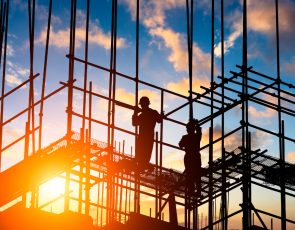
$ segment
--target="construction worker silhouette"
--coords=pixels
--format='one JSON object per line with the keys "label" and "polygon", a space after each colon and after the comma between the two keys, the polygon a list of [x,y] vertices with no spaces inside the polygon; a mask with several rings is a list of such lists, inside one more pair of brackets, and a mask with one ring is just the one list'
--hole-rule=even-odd
{"label": "construction worker silhouette", "polygon": [[149,162],[151,158],[154,140],[154,130],[156,122],[161,123],[162,119],[161,115],[155,110],[149,108],[150,103],[149,98],[145,96],[141,98],[139,103],[142,109],[140,114],[138,116],[138,110],[134,110],[134,114],[132,117],[132,126],[139,126],[139,134],[136,140],[135,159],[142,171],[143,170],[148,169]]}
{"label": "construction worker silhouette", "polygon": [[186,173],[186,181],[188,189],[190,194],[193,194],[195,190],[195,184],[196,182],[197,191],[197,195],[200,196],[201,194],[201,176],[200,178],[201,167],[200,143],[202,136],[202,130],[198,123],[198,120],[192,120],[186,125],[188,134],[183,136],[179,143],[179,147],[185,150],[184,162]]}

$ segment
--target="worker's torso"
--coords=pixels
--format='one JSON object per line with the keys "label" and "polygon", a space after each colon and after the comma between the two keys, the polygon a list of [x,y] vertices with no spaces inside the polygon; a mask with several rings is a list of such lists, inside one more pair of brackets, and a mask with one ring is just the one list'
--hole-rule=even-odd
{"label": "worker's torso", "polygon": [[156,123],[158,119],[159,113],[155,110],[149,108],[141,113],[138,117],[139,133],[140,136],[152,137],[153,139],[154,135],[154,130]]}
{"label": "worker's torso", "polygon": [[187,135],[183,136],[181,141],[183,142],[184,147],[186,154],[192,157],[200,157],[200,152],[199,154],[200,148],[200,137],[197,136],[197,134],[192,134],[194,135]]}

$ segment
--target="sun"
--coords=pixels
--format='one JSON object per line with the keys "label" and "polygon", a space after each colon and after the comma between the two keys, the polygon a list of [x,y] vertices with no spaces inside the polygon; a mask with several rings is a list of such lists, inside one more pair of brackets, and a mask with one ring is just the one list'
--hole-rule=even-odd
{"label": "sun", "polygon": [[50,183],[50,189],[51,193],[56,194],[54,195],[58,195],[62,193],[63,193],[64,189],[64,187],[62,183],[58,181],[54,180],[53,179]]}

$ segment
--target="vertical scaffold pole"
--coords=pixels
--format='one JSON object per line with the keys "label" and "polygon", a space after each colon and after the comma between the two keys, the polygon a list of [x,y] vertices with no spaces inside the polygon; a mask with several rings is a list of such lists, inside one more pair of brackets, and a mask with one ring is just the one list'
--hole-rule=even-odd
{"label": "vertical scaffold pole", "polygon": [[85,47],[85,58],[84,75],[84,82],[83,99],[83,108],[82,125],[82,130],[81,134],[84,138],[85,129],[85,125],[86,107],[86,99],[87,93],[86,95],[87,85],[88,63],[88,47],[89,23],[89,8],[90,2],[91,1],[87,0],[87,7],[86,24],[86,30]]}
{"label": "vertical scaffold pole", "polygon": [[[110,99],[112,98],[112,87],[113,81],[112,83],[113,73],[113,52],[114,32],[114,10],[115,0],[112,0],[112,14],[111,33],[111,46],[110,65],[110,70],[109,89],[109,93],[108,112],[108,146],[112,148],[113,148],[112,144],[111,143],[111,121],[112,113],[111,115],[112,104]],[[108,172],[107,189],[107,205],[106,212],[106,223],[110,223],[109,222],[111,218],[111,203],[112,191],[111,186],[112,188],[111,181],[111,177]],[[109,156],[110,156],[109,160],[113,160],[111,158],[111,151],[113,150],[109,150]]]}
{"label": "vertical scaffold pole", "polygon": [[[248,141],[249,143],[248,136],[248,100],[246,99],[247,100],[243,100],[242,107],[242,116],[243,124],[245,124],[245,118],[246,120],[246,127],[243,127],[242,134],[242,146],[245,147],[246,145],[246,151],[244,151],[243,156],[243,190],[242,188],[243,196],[243,207],[242,205],[243,213],[243,229],[247,229],[249,226],[249,196],[248,191],[249,193],[248,166],[248,159],[249,149]],[[247,76],[247,23],[247,0],[243,0],[243,61],[243,70],[242,68],[243,73],[242,96],[244,97],[248,94],[248,90],[247,83],[248,85]]]}
{"label": "vertical scaffold pole", "polygon": [[[138,90],[139,70],[139,0],[137,0],[136,17],[136,67],[135,86],[135,103],[136,109],[138,106]],[[139,176],[138,167],[136,167],[135,174],[135,186],[134,197],[135,195],[134,204],[134,212],[138,213],[139,212],[140,198],[140,194],[139,189],[140,191],[140,185],[138,184],[139,180]],[[136,125],[135,130],[135,160],[137,157],[137,140],[138,132],[138,128]],[[135,115],[137,116],[137,111],[134,112],[136,113]]]}
{"label": "vertical scaffold pole", "polygon": [[156,132],[156,152],[155,156],[156,160],[155,158],[156,168],[156,183],[155,196],[156,194],[155,199],[155,217],[157,216],[158,210],[159,204],[158,206],[159,201],[158,196],[159,192],[158,187],[159,186],[158,183],[158,173],[159,169],[158,164],[158,158],[159,160],[158,155],[158,132]]}
{"label": "vertical scaffold pole", "polygon": [[[113,66],[112,70],[113,74],[113,78],[112,101],[112,121],[111,140],[111,146],[113,150],[114,142],[115,120],[115,109],[116,89],[116,62],[117,36],[117,0],[115,0],[115,4],[114,8],[115,12],[114,16],[114,46],[113,53],[114,51],[113,60]],[[112,179],[111,177],[112,182],[110,188],[111,186],[112,191],[111,202],[111,206],[110,206],[112,210],[115,210],[115,204],[114,189],[115,185],[114,183],[115,178],[112,174]],[[112,211],[111,215],[112,221],[116,212]],[[111,154],[111,158],[112,162],[114,160],[114,156],[112,152]]]}
{"label": "vertical scaffold pole", "polygon": [[[212,168],[213,158],[213,116],[214,108],[213,110],[214,101],[213,103],[214,97],[214,95],[212,91],[211,93],[211,111],[210,109],[211,115],[210,129],[209,142],[210,146],[209,147],[209,166],[210,170],[209,177],[209,200],[208,204],[209,206],[208,210],[209,224],[209,230],[213,230],[213,200],[212,196],[213,192],[213,182],[212,184],[213,176]],[[212,0],[211,13],[211,18],[212,16],[211,23],[211,90],[213,90],[214,86],[214,0]]]}
{"label": "vertical scaffold pole", "polygon": [[[222,194],[221,201],[222,208],[221,206],[222,220],[222,229],[225,230],[227,229],[227,224],[226,209],[227,211],[226,203],[227,205],[226,198],[226,171],[224,167],[222,169]],[[224,13],[223,0],[221,0],[221,57],[221,62],[222,74],[221,72],[222,77],[222,81],[224,81]],[[222,154],[222,164],[225,164],[225,157],[224,138],[224,128],[225,124],[224,115],[224,84],[222,84],[222,111],[223,109],[222,116],[222,122],[221,120],[222,126],[221,134],[222,142],[221,146]]]}
{"label": "vertical scaffold pole", "polygon": [[278,114],[279,134],[279,140],[280,158],[280,162],[281,162],[280,166],[281,172],[280,171],[281,177],[280,183],[281,191],[281,228],[282,230],[286,230],[286,205],[285,184],[285,154],[283,149],[284,145],[284,135],[282,138],[282,124],[284,124],[281,118],[281,88],[280,67],[280,55],[279,50],[280,52],[279,45],[279,25],[278,0],[275,0],[276,14],[276,39],[277,59],[277,74],[278,94]]}
{"label": "vertical scaffold pole", "polygon": [[[159,207],[162,207],[162,196],[161,181],[162,175],[163,159],[163,120],[160,125],[160,157],[160,175],[159,186],[160,184],[159,191]],[[162,89],[161,91],[161,114],[165,113],[164,112],[164,93]],[[160,216],[159,218],[161,218]]]}
{"label": "vertical scaffold pole", "polygon": [[[186,0],[186,7],[187,25],[187,33],[188,51],[188,58],[189,76],[189,117],[189,121],[192,121],[193,119],[193,110],[192,91],[192,51],[192,47],[193,41],[192,43],[193,33],[193,0],[191,0],[191,14],[190,16],[189,8],[189,4],[188,0]],[[191,20],[191,24],[190,22]]]}
{"label": "vertical scaffold pole", "polygon": [[[33,0],[32,20],[31,17],[31,0],[28,0],[28,4],[29,24],[29,28],[30,48],[30,75],[29,94],[29,102],[28,119],[29,125],[32,124],[32,151],[34,154],[35,150],[35,123],[34,116],[35,118],[34,111],[34,88],[33,73],[34,53],[34,34],[35,14],[35,0]],[[30,123],[31,115],[32,117],[32,123]]]}
{"label": "vertical scaffold pole", "polygon": [[[87,67],[88,57],[88,41],[89,21],[89,14],[90,0],[87,0],[87,9],[86,24],[86,28],[85,49],[85,57],[84,78],[84,86],[83,105],[83,109],[82,130],[83,135],[84,133],[85,128],[86,104],[86,100],[87,80],[87,71],[88,65]],[[92,130],[88,130],[88,135],[86,135],[86,176],[85,197],[85,214],[89,216],[90,203],[89,205],[90,193],[90,142],[90,131]],[[90,103],[92,101],[89,101],[89,129],[91,126],[91,117],[90,110],[91,112]],[[89,96],[89,100],[91,100],[91,93],[92,89],[88,89],[90,90]],[[90,81],[90,87],[92,87],[92,83]]]}
{"label": "vertical scaffold pole", "polygon": [[282,120],[282,126],[281,124],[282,129],[281,148],[281,169],[281,215],[282,217],[281,222],[282,230],[286,230],[286,203],[285,184],[285,172],[286,174],[285,167],[285,147],[284,128],[284,120]]}
{"label": "vertical scaffold pole", "polygon": [[42,87],[41,100],[39,118],[39,139],[38,150],[42,149],[41,148],[42,138],[42,132],[43,114],[44,97],[45,91],[46,76],[47,68],[47,62],[48,52],[49,42],[50,30],[51,18],[52,4],[52,0],[50,0],[49,5],[49,11],[47,29],[46,46],[45,51],[44,66],[42,83]]}
{"label": "vertical scaffold pole", "polygon": [[[78,200],[79,198],[78,205],[78,213],[82,213],[82,208],[83,198],[82,200],[83,194],[82,196],[83,190],[83,177],[84,163],[84,159],[83,154],[80,155],[79,166],[79,173],[80,171],[79,178],[79,191]],[[81,144],[84,144],[84,135],[83,128],[81,128],[80,131],[80,140]]]}
{"label": "vertical scaffold pole", "polygon": [[[4,96],[5,83],[6,65],[6,60],[7,42],[8,23],[8,17],[9,7],[7,6],[6,18],[5,35],[4,55],[3,62],[3,68],[2,83],[1,98],[2,96],[1,104],[0,123],[0,174],[1,172],[2,153],[2,142],[3,132],[3,128],[2,123],[3,125],[4,104],[4,100],[3,96]],[[2,54],[2,38],[1,41],[1,49],[0,54]],[[4,14],[5,16],[5,3],[4,5]],[[4,17],[3,18],[3,25],[4,23]],[[9,5],[9,1],[7,2],[8,4],[6,5]],[[1,57],[3,55],[0,55],[0,59]],[[1,6],[3,6],[2,3]],[[3,37],[3,36],[4,35],[0,36]],[[2,27],[2,25],[0,26]],[[2,28],[1,29],[2,32]]]}
{"label": "vertical scaffold pole", "polygon": [[[76,15],[76,0],[72,0],[71,5],[71,18],[70,39],[70,57],[69,62],[70,62],[69,66],[68,95],[68,104],[67,111],[68,115],[67,124],[67,147],[70,148],[71,142],[72,117],[72,113],[73,107],[72,108],[73,96],[74,66],[75,44],[75,37]],[[66,173],[65,189],[64,210],[67,211],[69,210],[70,201],[69,197],[70,185],[70,175],[69,168],[67,168]]]}
{"label": "vertical scaffold pole", "polygon": [[[248,162],[248,205],[252,204],[252,191],[251,174],[251,143],[251,132],[248,132],[248,150],[249,148],[247,160]],[[248,210],[248,216],[249,218],[248,225],[251,226],[252,218],[251,212],[252,210],[250,207]]]}
{"label": "vertical scaffold pole", "polygon": [[[4,31],[5,15],[6,7],[6,3],[3,2],[3,0],[1,0],[0,3],[1,4],[0,7],[1,7],[0,12],[0,49],[1,47],[0,54],[0,64],[2,59],[2,55],[3,35]],[[3,10],[3,3],[4,3],[4,7],[5,7]],[[3,21],[2,19],[3,17]]]}
{"label": "vertical scaffold pole", "polygon": [[213,156],[213,128],[212,125],[209,129],[209,144],[210,142],[209,149],[209,169],[210,167],[209,174],[209,199],[208,206],[209,204],[208,210],[209,230],[213,230],[213,200],[212,196],[213,192],[213,186],[212,179],[213,174],[212,170]]}
{"label": "vertical scaffold pole", "polygon": [[86,129],[86,142],[85,140],[86,148],[86,167],[85,167],[86,175],[85,196],[85,215],[89,216],[90,204],[90,150],[89,135],[89,131],[90,130]]}

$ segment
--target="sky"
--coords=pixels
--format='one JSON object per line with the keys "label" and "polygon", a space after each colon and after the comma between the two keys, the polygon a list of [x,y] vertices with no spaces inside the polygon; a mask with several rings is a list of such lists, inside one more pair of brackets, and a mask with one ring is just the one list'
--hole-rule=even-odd
{"label": "sky", "polygon": [[[185,0],[140,0],[139,51],[139,79],[174,92],[187,96],[189,91]],[[275,1],[265,0],[247,0],[248,18],[248,34],[248,64],[254,70],[272,77],[277,78],[275,18]],[[22,0],[10,0],[7,57],[5,88],[6,93],[29,78],[29,34],[27,1]],[[62,86],[59,82],[67,82],[68,78],[69,29],[70,25],[70,0],[57,1],[53,0],[45,94],[47,95]],[[211,74],[211,1],[207,0],[194,1],[193,66],[193,91],[199,93],[205,92],[199,86],[209,87]],[[90,3],[89,40],[88,61],[109,69],[110,63],[111,0],[92,1]],[[118,0],[117,71],[128,76],[135,77],[136,47],[136,0]],[[242,9],[242,0],[226,0],[224,4],[224,77],[231,77],[230,71],[240,72],[236,65],[242,65]],[[293,74],[295,70],[294,40],[295,36],[295,2],[290,0],[280,0],[279,5],[280,69],[281,80],[295,85]],[[44,108],[42,147],[66,135],[66,124],[67,90],[65,89],[45,101]],[[49,1],[38,0],[36,4],[36,14],[34,48],[34,74],[41,73],[34,82],[34,100],[38,101],[41,97],[48,10]],[[276,111],[249,102],[249,123],[278,133],[278,119]],[[28,106],[29,88],[27,84],[4,100],[4,121],[20,112]],[[85,60],[86,1],[77,0],[77,16],[75,57]],[[221,21],[220,2],[215,2],[214,45],[214,81],[219,84],[221,72]],[[269,149],[267,154],[278,157],[279,153],[278,137],[250,128],[253,149]],[[28,115],[24,114],[3,127],[3,147],[24,135]],[[88,67],[88,84],[92,80],[94,92],[108,96],[109,73],[92,67]],[[135,83],[117,75],[116,90],[116,99],[134,105],[135,101]],[[253,198],[258,206],[276,214],[281,213],[277,208],[279,195],[256,187],[258,198]],[[20,142],[2,153],[2,172],[23,159],[23,146],[24,142]],[[164,166],[173,168],[180,171],[184,169],[183,160],[184,152],[167,147],[163,147]],[[177,146],[180,139],[186,132],[185,127],[165,121],[163,138],[164,142]],[[149,96],[152,108],[160,111],[161,91],[139,83],[139,96]],[[115,125],[134,132],[131,122],[132,111],[116,106]],[[93,97],[92,117],[107,123],[107,100]],[[239,105],[225,114],[225,129],[226,133],[240,126],[241,110]],[[165,114],[185,103],[185,100],[164,92],[164,108]],[[107,142],[106,126],[92,124],[92,138]],[[232,151],[241,144],[241,133],[237,133],[225,139],[226,151]],[[126,152],[130,152],[130,147],[134,145],[134,137],[116,130],[115,135],[116,143],[126,140]],[[83,87],[84,65],[75,61],[74,77],[76,86]],[[77,113],[82,114],[83,93],[74,90],[73,110]],[[210,108],[203,105],[194,104],[194,118],[199,119],[210,115]],[[282,113],[285,124],[285,135],[293,139],[293,117]],[[286,160],[295,163],[294,142],[286,141]],[[186,123],[188,119],[188,107],[171,115],[170,118]],[[214,120],[214,139],[221,137],[221,117]],[[204,124],[201,147],[209,142],[209,124]],[[287,205],[287,217],[294,220],[294,202],[290,200]],[[277,98],[259,93],[257,97],[277,105]],[[208,149],[201,152],[203,168],[208,164]],[[73,130],[79,131],[81,127],[81,119],[76,117],[73,121]],[[238,203],[242,195],[241,191],[233,191],[233,204]],[[220,143],[214,145],[214,159],[220,156]],[[249,73],[250,77],[268,84],[273,82]],[[35,111],[36,126],[38,126],[40,106],[36,106]],[[230,225],[236,228],[241,227],[237,216]],[[228,82],[227,87],[241,91],[240,86]],[[283,100],[281,105],[294,110],[294,105]],[[226,91],[226,95],[234,99],[239,99],[236,94]],[[294,93],[294,89],[283,86],[282,89]],[[238,205],[232,205],[230,212],[239,209]],[[260,84],[250,83],[252,87],[261,88]],[[290,100],[295,100],[289,95],[281,94]],[[270,199],[275,200],[274,205],[267,204]],[[87,104],[86,114],[90,111]],[[241,83],[241,77],[235,80]],[[156,132],[161,128],[157,124]],[[221,104],[214,103],[218,108]],[[205,98],[201,100],[210,103]],[[260,197],[265,194],[265,200]]]}

